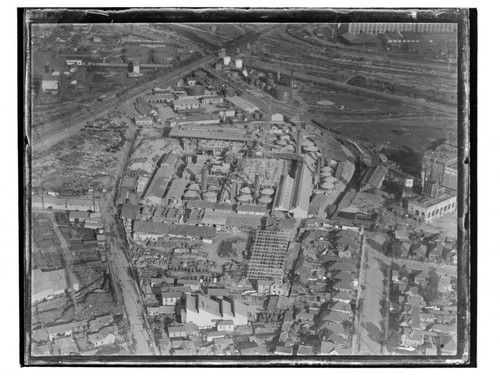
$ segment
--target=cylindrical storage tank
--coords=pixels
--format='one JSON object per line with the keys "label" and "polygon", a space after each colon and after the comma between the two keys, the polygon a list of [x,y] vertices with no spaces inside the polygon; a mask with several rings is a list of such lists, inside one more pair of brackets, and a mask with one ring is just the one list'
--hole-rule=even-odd
{"label": "cylindrical storage tank", "polygon": [[223,59],[223,64],[227,66],[227,64],[228,66],[231,60],[231,57],[229,56],[224,56]]}
{"label": "cylindrical storage tank", "polygon": [[291,88],[282,86],[276,86],[274,90],[275,96],[276,99],[280,101],[288,101],[290,100],[292,95]]}
{"label": "cylindrical storage tank", "polygon": [[204,194],[204,196],[206,201],[211,202],[216,202],[217,198],[217,193],[213,191],[209,191]]}
{"label": "cylindrical storage tank", "polygon": [[150,63],[151,56],[149,47],[139,46],[130,46],[125,49],[125,51],[124,56],[128,62],[132,62],[136,61],[136,59],[142,64],[146,64]]}
{"label": "cylindrical storage tank", "polygon": [[198,192],[197,192],[193,190],[186,190],[184,194],[184,199],[189,200],[194,200],[198,199],[199,196]]}
{"label": "cylindrical storage tank", "polygon": [[314,146],[314,143],[311,141],[307,139],[306,139],[301,142],[301,146],[306,147]]}
{"label": "cylindrical storage tank", "polygon": [[193,183],[189,185],[188,189],[191,190],[199,191],[200,190],[200,186],[196,183]]}
{"label": "cylindrical storage tank", "polygon": [[240,69],[242,68],[243,64],[243,60],[238,58],[239,59],[235,59],[235,68]]}
{"label": "cylindrical storage tank", "polygon": [[320,176],[321,178],[325,178],[331,176],[331,173],[329,172],[321,172]]}
{"label": "cylindrical storage tank", "polygon": [[325,182],[321,184],[321,188],[325,190],[330,190],[334,188],[334,184],[329,182]]}
{"label": "cylindrical storage tank", "polygon": [[332,168],[327,166],[323,167],[321,169],[322,172],[330,172],[330,173],[332,172]]}
{"label": "cylindrical storage tank", "polygon": [[335,183],[336,180],[335,177],[331,176],[328,176],[323,178],[323,182]]}
{"label": "cylindrical storage tank", "polygon": [[261,194],[264,196],[270,197],[273,193],[274,195],[274,190],[271,188],[265,188],[261,190]]}
{"label": "cylindrical storage tank", "polygon": [[317,152],[318,150],[318,148],[314,146],[309,146],[304,148],[306,152]]}
{"label": "cylindrical storage tank", "polygon": [[238,200],[241,202],[250,202],[252,200],[252,196],[247,194],[243,194],[239,196],[238,195]]}
{"label": "cylindrical storage tank", "polygon": [[258,203],[262,205],[267,205],[271,203],[272,202],[272,198],[265,196],[263,196],[258,198]]}
{"label": "cylindrical storage tank", "polygon": [[178,54],[176,49],[171,47],[160,47],[153,49],[153,50],[151,54],[153,63],[158,64],[166,65],[167,64],[175,58]]}
{"label": "cylindrical storage tank", "polygon": [[219,189],[219,187],[215,185],[210,185],[212,186],[209,186],[208,190],[211,191],[218,191]]}
{"label": "cylindrical storage tank", "polygon": [[251,189],[248,187],[243,187],[240,192],[243,194],[251,194]]}
{"label": "cylindrical storage tank", "polygon": [[187,92],[188,96],[200,96],[204,95],[205,91],[205,87],[202,85],[194,85],[188,87]]}

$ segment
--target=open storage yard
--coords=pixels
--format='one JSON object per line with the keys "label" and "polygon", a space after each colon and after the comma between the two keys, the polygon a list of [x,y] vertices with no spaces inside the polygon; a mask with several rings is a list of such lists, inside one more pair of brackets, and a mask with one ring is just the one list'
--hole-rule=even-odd
{"label": "open storage yard", "polygon": [[59,192],[72,191],[86,191],[90,189],[108,189],[114,182],[115,175],[132,134],[125,120],[117,118],[109,120],[95,121],[95,132],[83,131],[72,137],[33,157],[33,184],[34,188]]}

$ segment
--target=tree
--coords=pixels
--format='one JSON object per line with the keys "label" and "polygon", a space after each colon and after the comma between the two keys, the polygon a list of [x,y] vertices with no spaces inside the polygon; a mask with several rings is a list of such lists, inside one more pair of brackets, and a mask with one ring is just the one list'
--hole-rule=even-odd
{"label": "tree", "polygon": [[351,341],[353,336],[355,332],[355,329],[352,321],[348,319],[347,319],[342,322],[342,326],[344,330],[344,334],[346,335],[349,342]]}
{"label": "tree", "polygon": [[434,268],[431,268],[428,275],[425,286],[423,288],[423,297],[427,304],[434,301],[439,298],[439,291],[438,287],[439,283],[439,279],[440,279],[436,272]]}
{"label": "tree", "polygon": [[389,329],[387,345],[388,347],[395,348],[399,346],[400,344],[400,337],[399,332],[393,329]]}

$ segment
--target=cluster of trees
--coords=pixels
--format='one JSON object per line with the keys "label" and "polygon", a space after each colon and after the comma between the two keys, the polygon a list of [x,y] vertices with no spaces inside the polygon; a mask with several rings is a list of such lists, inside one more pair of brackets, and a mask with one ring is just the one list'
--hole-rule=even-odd
{"label": "cluster of trees", "polygon": [[238,239],[229,239],[221,242],[218,249],[218,255],[221,257],[237,257],[239,253],[242,253],[246,248],[246,243],[244,240]]}

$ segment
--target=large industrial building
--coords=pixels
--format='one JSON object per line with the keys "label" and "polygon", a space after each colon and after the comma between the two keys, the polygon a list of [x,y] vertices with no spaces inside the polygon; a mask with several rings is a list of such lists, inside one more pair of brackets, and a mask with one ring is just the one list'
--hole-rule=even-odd
{"label": "large industrial building", "polygon": [[456,210],[456,204],[457,196],[455,195],[444,193],[435,197],[431,196],[422,196],[411,199],[408,203],[408,212],[420,218],[425,222],[429,222],[437,218],[453,212]]}
{"label": "large industrial building", "polygon": [[251,256],[247,275],[249,279],[272,279],[278,282],[282,281],[284,273],[284,268],[287,250],[288,240],[288,234],[284,232],[262,230],[258,230],[255,235],[251,249]]}
{"label": "large industrial building", "polygon": [[183,224],[174,224],[144,221],[135,221],[133,228],[133,236],[134,240],[146,241],[149,240],[157,240],[164,237],[171,238],[192,239],[200,239],[206,242],[211,243],[216,233],[216,228],[205,226],[198,226]]}
{"label": "large industrial building", "polygon": [[163,198],[165,194],[168,184],[172,177],[175,171],[172,166],[165,166],[167,167],[162,167],[157,170],[153,179],[150,184],[148,189],[145,195],[144,194],[144,199],[154,204],[161,204]]}
{"label": "large industrial building", "polygon": [[423,159],[421,174],[422,181],[422,185],[427,181],[431,180],[437,182],[441,185],[454,190],[457,190],[458,172],[457,163],[458,159],[457,154],[457,147],[452,144],[446,143],[437,147],[436,149],[425,152]]}
{"label": "large industrial building", "polygon": [[233,322],[234,326],[248,325],[248,309],[246,305],[233,299],[226,298],[214,300],[202,295],[186,295],[184,307],[181,311],[181,319],[183,323],[193,323],[202,329],[215,328],[218,322],[228,320]]}
{"label": "large industrial building", "polygon": [[416,23],[347,23],[341,24],[339,30],[340,34],[347,33],[357,34],[361,33],[376,34],[382,34],[386,32],[408,32],[431,33],[452,33],[457,31],[457,23]]}

